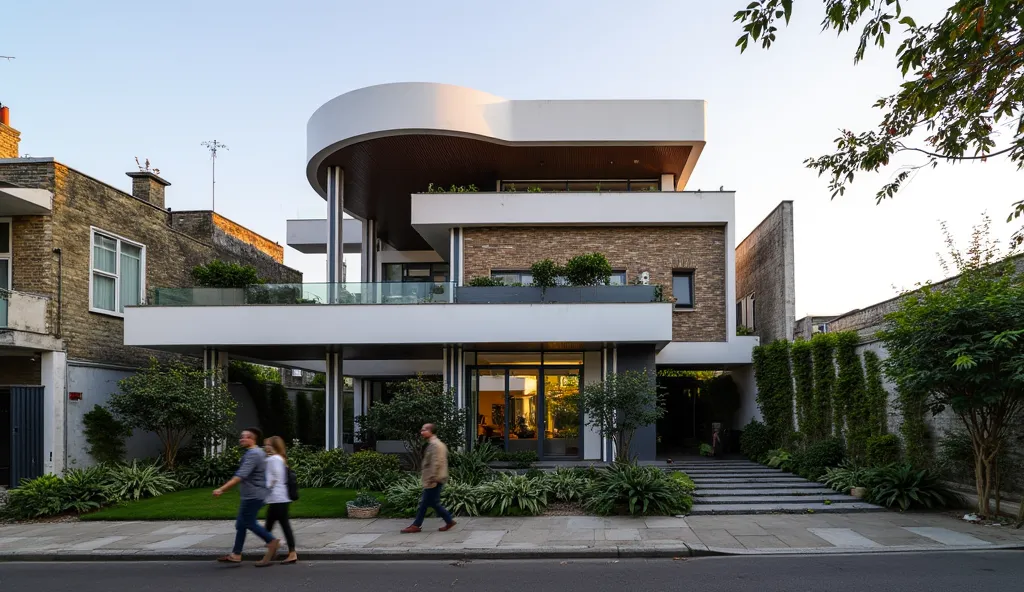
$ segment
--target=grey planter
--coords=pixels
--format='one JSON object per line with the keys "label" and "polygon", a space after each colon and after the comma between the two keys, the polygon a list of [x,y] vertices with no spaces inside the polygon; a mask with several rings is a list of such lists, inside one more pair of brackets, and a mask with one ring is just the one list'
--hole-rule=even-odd
{"label": "grey planter", "polygon": [[532,286],[520,287],[507,286],[483,287],[461,286],[456,289],[456,303],[522,304],[545,303],[645,303],[654,301],[655,286],[630,285],[628,286],[592,286],[582,287],[558,286],[544,289]]}
{"label": "grey planter", "polygon": [[456,302],[474,304],[509,304],[542,303],[541,289],[534,287],[492,286],[483,287],[461,286],[456,288]]}

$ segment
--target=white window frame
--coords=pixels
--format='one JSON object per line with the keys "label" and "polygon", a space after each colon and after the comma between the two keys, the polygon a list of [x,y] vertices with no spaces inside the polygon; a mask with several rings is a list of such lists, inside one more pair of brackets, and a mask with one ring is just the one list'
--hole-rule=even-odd
{"label": "white window frame", "polygon": [[0,217],[0,224],[7,223],[9,227],[8,241],[6,255],[0,255],[0,260],[7,259],[7,282],[8,290],[13,290],[13,235],[14,231],[13,226],[13,218],[9,217]]}
{"label": "white window frame", "polygon": [[[89,312],[122,318],[124,314],[121,310],[121,244],[125,243],[140,249],[141,266],[140,273],[140,304],[145,304],[147,268],[146,246],[143,244],[91,225],[89,239]],[[95,236],[98,234],[115,241],[117,245],[115,258],[116,262],[116,270],[114,274],[95,269],[94,254]],[[95,307],[93,301],[94,276],[98,274],[115,279],[115,310],[111,311]]]}

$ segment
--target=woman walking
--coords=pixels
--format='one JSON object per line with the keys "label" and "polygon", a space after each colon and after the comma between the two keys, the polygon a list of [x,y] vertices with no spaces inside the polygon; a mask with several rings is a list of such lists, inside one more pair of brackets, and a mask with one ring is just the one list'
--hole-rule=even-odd
{"label": "woman walking", "polygon": [[[289,552],[286,559],[281,563],[285,565],[297,563],[296,545],[289,519],[289,508],[292,501],[288,489],[288,468],[285,444],[282,438],[275,436],[266,439],[265,446],[267,456],[267,486],[269,493],[267,500],[268,507],[265,527],[267,531],[272,533],[275,524],[279,521],[284,532]],[[258,562],[257,566],[269,565],[271,558]]]}

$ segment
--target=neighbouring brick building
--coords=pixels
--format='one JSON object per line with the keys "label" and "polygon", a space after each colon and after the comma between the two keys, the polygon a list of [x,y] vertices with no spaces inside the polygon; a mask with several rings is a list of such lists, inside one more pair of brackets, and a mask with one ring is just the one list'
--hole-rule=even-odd
{"label": "neighbouring brick building", "polygon": [[[283,265],[283,247],[211,211],[172,212],[165,204],[165,188],[170,184],[152,171],[130,171],[132,193],[125,192],[49,158],[18,158],[19,133],[5,121],[0,123],[0,249],[0,285],[4,289],[3,322],[0,331],[0,442],[9,441],[12,430],[26,441],[6,449],[0,445],[0,486],[25,473],[59,471],[68,464],[87,462],[81,417],[116,391],[116,382],[153,357],[168,359],[176,354],[123,345],[124,309],[145,303],[152,287],[191,287],[191,268],[217,259],[255,266],[267,282],[300,283],[302,274]],[[129,441],[129,452],[151,455],[152,441],[137,437]]]}

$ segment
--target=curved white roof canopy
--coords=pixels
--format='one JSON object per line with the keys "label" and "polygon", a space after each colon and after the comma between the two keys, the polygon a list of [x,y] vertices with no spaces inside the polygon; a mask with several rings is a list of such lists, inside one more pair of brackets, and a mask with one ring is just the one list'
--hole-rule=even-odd
{"label": "curved white roof canopy", "polygon": [[667,173],[675,174],[677,190],[683,189],[705,144],[705,101],[695,100],[509,100],[469,88],[433,83],[395,83],[364,88],[338,96],[320,107],[307,122],[307,178],[315,190],[325,197],[326,168],[339,165],[345,170],[344,209],[355,217],[377,219],[379,236],[400,250],[426,248],[426,243],[410,226],[410,194],[424,192],[430,182],[440,186],[474,184],[483,191],[493,191],[498,179],[540,180],[551,179],[653,179]]}

